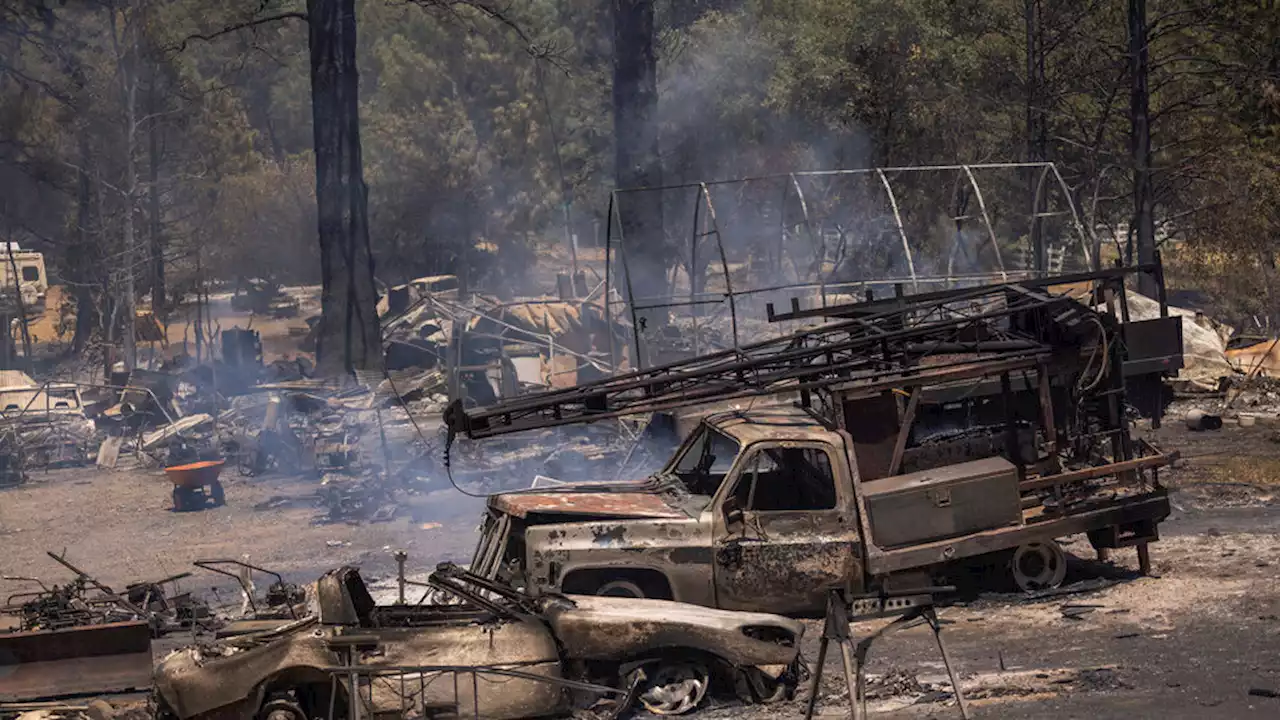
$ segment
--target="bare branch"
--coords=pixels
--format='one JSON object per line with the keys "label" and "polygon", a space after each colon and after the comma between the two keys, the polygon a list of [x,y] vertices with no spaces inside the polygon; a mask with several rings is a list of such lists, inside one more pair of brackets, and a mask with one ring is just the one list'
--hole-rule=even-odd
{"label": "bare branch", "polygon": [[567,76],[570,72],[559,57],[561,50],[553,45],[541,46],[534,42],[504,8],[500,8],[496,3],[485,0],[403,0],[403,3],[442,10],[460,21],[464,19],[458,8],[468,8],[512,31],[522,41],[525,51],[536,61],[545,61]]}
{"label": "bare branch", "polygon": [[306,22],[308,18],[305,13],[297,12],[288,12],[267,17],[255,19],[229,26],[208,34],[192,34],[185,38],[176,50],[183,53],[191,40],[211,41],[219,37],[245,29],[288,19],[294,19]]}

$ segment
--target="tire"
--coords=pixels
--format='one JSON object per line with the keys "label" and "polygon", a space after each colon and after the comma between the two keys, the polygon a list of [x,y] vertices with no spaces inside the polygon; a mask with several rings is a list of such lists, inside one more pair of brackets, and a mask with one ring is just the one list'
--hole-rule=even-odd
{"label": "tire", "polygon": [[175,486],[172,492],[173,510],[176,512],[186,512],[185,493],[181,487]]}
{"label": "tire", "polygon": [[307,714],[297,702],[288,698],[276,698],[265,702],[258,714],[258,720],[307,720]]}
{"label": "tire", "polygon": [[641,684],[638,700],[649,713],[656,715],[682,715],[692,712],[703,702],[710,682],[710,670],[705,664],[697,660],[678,660],[674,661],[660,661],[657,665],[645,668],[646,678]]}
{"label": "tire", "polygon": [[604,596],[638,598],[645,598],[646,595],[643,589],[636,583],[630,580],[624,579],[614,579],[605,582],[597,588],[594,594],[598,596]]}
{"label": "tire", "polygon": [[1009,562],[1014,581],[1018,588],[1024,592],[1028,592],[1059,587],[1065,579],[1066,571],[1066,560],[1065,553],[1055,541],[1050,540],[1046,542],[1029,543],[1017,548]]}
{"label": "tire", "polygon": [[618,568],[614,569],[601,568],[597,569],[575,570],[567,574],[560,583],[560,591],[566,594],[606,596],[671,600],[675,597],[668,580],[661,572],[647,569]]}
{"label": "tire", "polygon": [[754,667],[747,667],[738,670],[735,679],[735,689],[740,700],[745,703],[752,704],[770,704],[789,699],[794,693],[796,685],[788,675],[791,671],[778,678],[774,678]]}

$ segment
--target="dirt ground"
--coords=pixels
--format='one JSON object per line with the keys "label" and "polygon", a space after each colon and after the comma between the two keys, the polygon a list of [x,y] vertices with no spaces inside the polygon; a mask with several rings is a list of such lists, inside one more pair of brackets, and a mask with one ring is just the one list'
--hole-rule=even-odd
{"label": "dirt ground", "polygon": [[110,471],[87,468],[35,473],[26,485],[0,492],[0,543],[4,548],[0,574],[34,576],[56,581],[67,577],[64,569],[45,554],[48,550],[62,555],[109,586],[156,579],[189,569],[193,559],[239,558],[308,582],[324,570],[344,564],[359,564],[377,573],[395,567],[390,553],[403,548],[425,569],[444,559],[469,561],[483,502],[449,491],[408,497],[394,521],[364,525],[326,524],[312,499],[320,484],[314,479],[274,476],[240,477],[233,468],[222,473],[227,505],[196,512],[173,512],[170,485],[161,470],[126,469]]}
{"label": "dirt ground", "polygon": [[[1162,447],[1180,449],[1187,460],[1162,478],[1174,488],[1174,516],[1161,527],[1162,539],[1152,547],[1155,577],[1138,577],[1133,551],[1117,552],[1111,565],[1097,563],[1083,538],[1072,539],[1066,546],[1075,556],[1065,593],[1034,600],[999,594],[950,605],[941,612],[946,639],[976,718],[1280,718],[1280,698],[1250,695],[1250,689],[1280,692],[1280,449],[1269,428],[1228,428],[1213,433],[1191,433],[1174,424],[1150,434]],[[357,563],[371,579],[391,575],[394,549],[408,550],[412,570],[427,571],[442,559],[468,561],[482,502],[445,490],[409,498],[400,517],[390,522],[358,526],[318,524],[319,511],[310,503],[317,484],[311,479],[226,475],[227,506],[193,513],[171,512],[170,487],[159,470],[67,470],[34,475],[29,485],[0,492],[0,575],[27,575],[58,581],[68,577],[44,552],[58,551],[109,585],[156,578],[187,569],[195,558],[241,558],[305,581],[338,564]],[[958,718],[935,646],[926,628],[914,628],[881,640],[871,651],[872,716],[888,718]],[[701,718],[787,718],[803,716],[799,700],[770,707],[712,706],[699,712]],[[821,717],[848,717],[838,655],[831,655],[821,697]],[[197,572],[186,589],[231,588],[217,577]],[[820,623],[809,623],[804,652],[810,662],[816,657]],[[4,594],[23,590],[24,583],[0,580]],[[854,627],[859,636],[878,626],[871,623]]]}

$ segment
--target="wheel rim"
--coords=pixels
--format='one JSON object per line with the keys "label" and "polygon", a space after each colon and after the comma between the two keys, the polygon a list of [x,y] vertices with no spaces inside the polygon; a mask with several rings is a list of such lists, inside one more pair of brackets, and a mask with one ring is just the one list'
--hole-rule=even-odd
{"label": "wheel rim", "polygon": [[287,699],[278,699],[268,702],[263,708],[259,715],[262,720],[307,720],[306,714],[297,703]]}
{"label": "wheel rim", "polygon": [[709,674],[705,665],[695,662],[681,662],[660,665],[645,685],[639,696],[640,701],[649,712],[660,715],[677,715],[689,712],[698,706],[705,695],[709,681]]}
{"label": "wheel rim", "polygon": [[771,704],[785,699],[789,691],[788,682],[783,678],[775,678],[768,675],[756,667],[749,667],[742,670],[750,688],[753,701],[765,704]]}
{"label": "wheel rim", "polygon": [[636,584],[628,580],[613,580],[602,585],[596,590],[596,595],[601,596],[627,597],[634,598],[644,598],[645,596],[642,589]]}
{"label": "wheel rim", "polygon": [[1023,591],[1032,591],[1057,587],[1064,581],[1066,572],[1065,554],[1055,541],[1044,543],[1032,543],[1019,547],[1015,552],[1011,563],[1015,584]]}

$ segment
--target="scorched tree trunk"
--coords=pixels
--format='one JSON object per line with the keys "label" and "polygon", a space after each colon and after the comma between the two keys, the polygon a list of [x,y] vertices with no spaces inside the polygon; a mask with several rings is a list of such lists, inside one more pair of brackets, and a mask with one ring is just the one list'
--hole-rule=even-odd
{"label": "scorched tree trunk", "polygon": [[[614,0],[614,64],[613,87],[614,129],[616,146],[615,165],[616,186],[620,188],[657,187],[663,183],[659,146],[658,109],[653,0]],[[646,305],[664,302],[669,294],[666,273],[670,256],[664,233],[662,192],[625,193],[619,197],[619,216],[633,299],[644,299]],[[639,313],[649,318],[648,323],[665,324],[668,316],[664,308],[655,308]]]}
{"label": "scorched tree trunk", "polygon": [[309,34],[315,156],[316,161],[318,230],[322,268],[322,316],[317,341],[317,370],[324,377],[357,371],[381,369],[383,353],[376,307],[377,297],[367,221],[367,187],[363,181],[358,109],[358,75],[356,63],[356,21],[354,0],[308,0]]}

